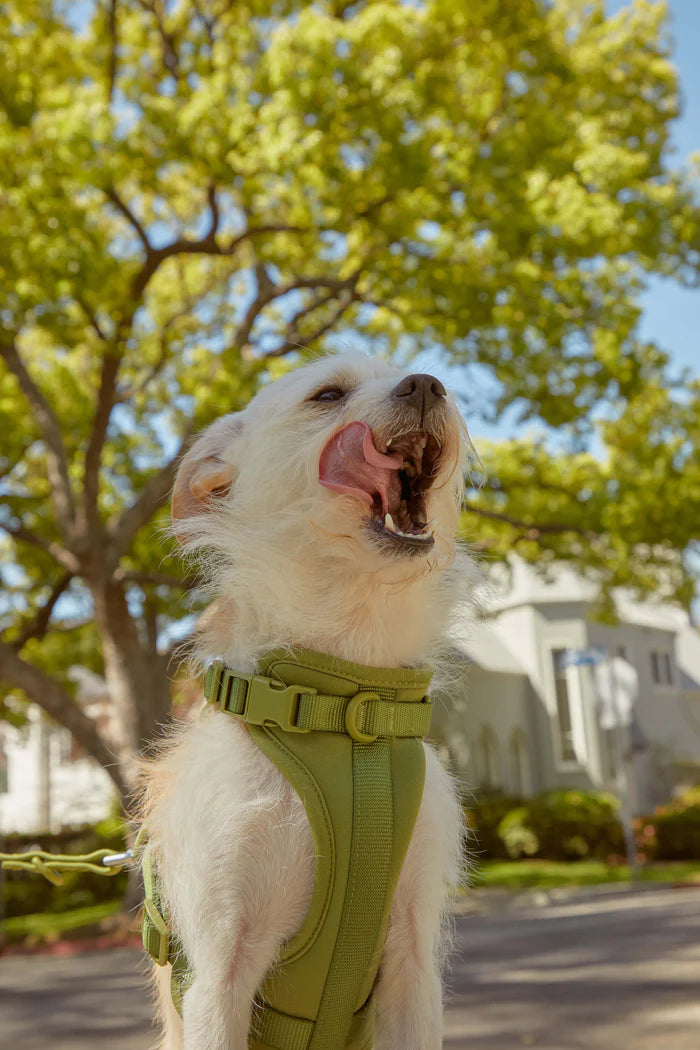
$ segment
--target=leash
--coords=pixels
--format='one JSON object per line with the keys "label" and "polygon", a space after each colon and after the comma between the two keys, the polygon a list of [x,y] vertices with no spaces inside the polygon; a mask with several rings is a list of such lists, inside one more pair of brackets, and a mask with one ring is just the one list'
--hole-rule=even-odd
{"label": "leash", "polygon": [[0,852],[0,867],[6,870],[19,870],[41,875],[56,887],[64,884],[62,872],[86,872],[103,877],[117,876],[123,869],[136,863],[135,853],[144,842],[143,829],[138,832],[133,848],[116,853],[107,848],[101,848],[85,854],[54,854],[38,849],[16,854]]}

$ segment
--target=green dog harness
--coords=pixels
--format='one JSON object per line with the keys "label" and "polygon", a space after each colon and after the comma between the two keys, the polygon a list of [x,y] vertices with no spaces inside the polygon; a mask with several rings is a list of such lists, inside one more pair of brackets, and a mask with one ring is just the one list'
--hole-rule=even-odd
{"label": "green dog harness", "polygon": [[[205,685],[206,700],[247,724],[254,742],[291,783],[304,805],[312,831],[316,860],[315,883],[309,910],[298,933],[284,946],[279,963],[266,978],[256,998],[249,1050],[370,1050],[374,1041],[372,992],[385,939],[393,896],[422,798],[426,763],[421,739],[429,730],[431,706],[426,694],[431,674],[423,669],[372,669],[303,650],[268,653],[255,675],[238,674],[215,662],[208,670]],[[143,927],[144,945],[158,963],[173,962],[173,999],[179,1009],[190,978],[181,948],[169,936],[147,846],[143,859],[146,896]]]}

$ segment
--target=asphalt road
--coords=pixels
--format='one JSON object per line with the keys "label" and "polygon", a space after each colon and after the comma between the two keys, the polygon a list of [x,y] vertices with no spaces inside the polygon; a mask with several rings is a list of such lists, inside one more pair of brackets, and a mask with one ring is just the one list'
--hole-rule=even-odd
{"label": "asphalt road", "polygon": [[[545,908],[509,910],[506,905],[489,915],[466,915],[457,920],[457,956],[452,975],[444,1046],[450,1050],[517,1050],[521,1047],[563,1050],[700,1050],[700,890],[664,890],[619,897],[572,901]],[[0,1050],[148,1050],[153,1038],[148,1029],[150,1012],[144,983],[142,959],[136,951],[113,951],[60,958],[37,956],[0,959]]]}

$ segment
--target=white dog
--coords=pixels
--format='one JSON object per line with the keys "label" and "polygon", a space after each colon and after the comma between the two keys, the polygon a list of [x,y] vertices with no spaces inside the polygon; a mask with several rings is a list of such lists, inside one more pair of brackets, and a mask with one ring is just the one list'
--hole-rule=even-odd
{"label": "white dog", "polygon": [[[201,630],[199,654],[204,665],[215,657],[237,671],[251,672],[268,650],[295,646],[377,668],[415,667],[435,659],[454,591],[455,536],[468,438],[454,402],[434,376],[405,375],[381,361],[356,354],[321,359],[263,388],[243,412],[226,416],[207,429],[182,461],[173,496],[174,529],[186,553],[197,557],[215,601]],[[213,707],[177,733],[148,771],[142,811],[169,924],[183,947],[193,979],[184,996],[182,1019],[172,1006],[166,980],[169,966],[159,971],[163,1050],[245,1050],[257,991],[304,918],[312,897],[315,869],[314,847],[304,805],[280,771],[256,746],[243,723]],[[461,861],[461,808],[453,786],[432,749],[426,745],[426,777],[422,801],[395,894],[374,991],[376,1050],[437,1050],[442,1044],[442,968],[446,940],[445,905],[448,886],[458,883]]]}

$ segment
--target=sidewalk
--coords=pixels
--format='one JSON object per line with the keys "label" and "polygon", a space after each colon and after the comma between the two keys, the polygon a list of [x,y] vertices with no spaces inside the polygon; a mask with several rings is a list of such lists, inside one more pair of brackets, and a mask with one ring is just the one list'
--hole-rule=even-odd
{"label": "sidewalk", "polygon": [[598,901],[631,900],[637,895],[666,894],[683,890],[698,891],[698,906],[700,910],[700,883],[690,885],[673,883],[633,882],[616,882],[593,885],[557,887],[548,889],[538,888],[516,891],[503,888],[484,888],[476,887],[467,890],[454,901],[453,911],[455,915],[497,915],[501,913],[521,912],[553,907],[559,905],[577,903],[585,904]]}

